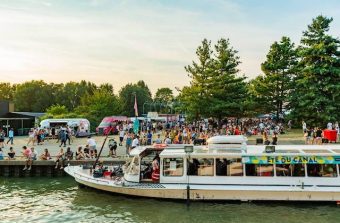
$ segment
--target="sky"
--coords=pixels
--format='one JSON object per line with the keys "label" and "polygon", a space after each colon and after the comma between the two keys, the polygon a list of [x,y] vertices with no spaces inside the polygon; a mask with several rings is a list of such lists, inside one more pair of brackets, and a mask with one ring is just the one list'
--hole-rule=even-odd
{"label": "sky", "polygon": [[35,0],[0,0],[0,82],[20,83],[32,79],[58,83],[85,80],[94,82],[98,84],[107,82],[112,84],[116,92],[126,84],[144,80],[154,94],[160,87],[180,88],[190,83],[184,67],[196,60],[195,50],[204,38],[211,40],[213,45],[219,38],[229,38],[232,46],[237,50],[241,60],[240,74],[253,78],[261,73],[260,65],[265,59],[270,46],[275,41],[279,41],[282,36],[288,36],[298,45],[302,34],[313,18],[321,14],[333,18],[330,34],[340,37],[340,1],[334,0],[182,0],[147,1],[143,0]]}

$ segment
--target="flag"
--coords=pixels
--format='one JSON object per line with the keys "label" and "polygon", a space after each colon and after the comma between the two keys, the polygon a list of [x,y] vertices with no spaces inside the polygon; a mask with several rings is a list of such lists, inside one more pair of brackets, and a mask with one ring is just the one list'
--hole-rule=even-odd
{"label": "flag", "polygon": [[136,96],[135,94],[134,110],[135,110],[135,117],[138,117],[138,109]]}

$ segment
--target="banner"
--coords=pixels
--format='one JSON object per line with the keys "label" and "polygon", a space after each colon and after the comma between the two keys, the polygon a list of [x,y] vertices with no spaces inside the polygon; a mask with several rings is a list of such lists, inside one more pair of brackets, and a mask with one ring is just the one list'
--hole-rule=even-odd
{"label": "banner", "polygon": [[340,164],[340,156],[246,156],[242,158],[242,162],[245,164],[298,164]]}

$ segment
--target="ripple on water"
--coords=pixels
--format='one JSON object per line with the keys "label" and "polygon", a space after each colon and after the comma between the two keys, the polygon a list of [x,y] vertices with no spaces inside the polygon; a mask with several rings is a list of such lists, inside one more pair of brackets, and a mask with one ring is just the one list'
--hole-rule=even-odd
{"label": "ripple on water", "polygon": [[333,204],[289,203],[272,202],[268,203],[192,202],[190,208],[186,208],[184,202],[164,201],[149,199],[140,199],[114,195],[86,188],[79,189],[72,178],[46,178],[38,179],[34,178],[32,179],[0,179],[0,204],[1,222],[98,222],[121,222],[125,223],[136,222],[174,222],[178,223],[185,222],[192,222],[196,223],[205,222],[223,222],[234,223],[255,222],[268,223],[276,222],[301,223],[299,222],[318,223],[336,223],[340,222],[340,209]]}

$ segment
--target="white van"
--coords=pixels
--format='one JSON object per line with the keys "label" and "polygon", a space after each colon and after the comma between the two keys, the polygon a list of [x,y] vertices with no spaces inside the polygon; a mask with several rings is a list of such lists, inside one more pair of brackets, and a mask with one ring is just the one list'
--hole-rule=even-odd
{"label": "white van", "polygon": [[73,119],[46,119],[41,121],[40,123],[40,127],[43,128],[47,128],[52,129],[52,131],[53,133],[53,129],[61,127],[66,125],[73,129],[76,137],[84,137],[90,135],[90,122],[86,119],[75,118]]}

